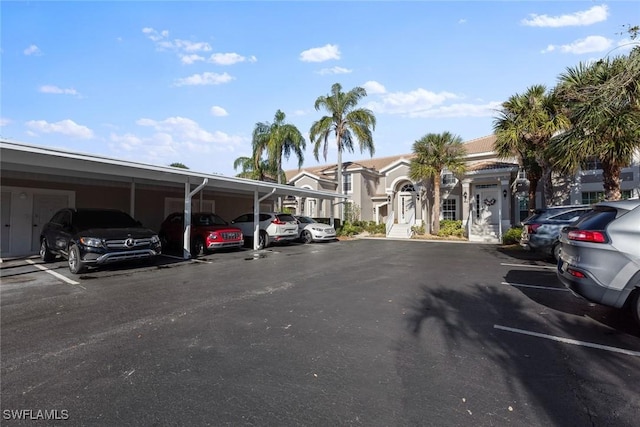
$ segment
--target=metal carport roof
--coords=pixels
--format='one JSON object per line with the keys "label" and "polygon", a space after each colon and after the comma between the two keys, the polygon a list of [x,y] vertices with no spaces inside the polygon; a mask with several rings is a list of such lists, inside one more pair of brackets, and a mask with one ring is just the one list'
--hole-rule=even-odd
{"label": "metal carport roof", "polygon": [[[32,145],[3,139],[0,142],[0,170],[34,173],[43,173],[68,177],[84,177],[126,182],[147,183],[162,183],[183,184],[185,188],[185,257],[189,252],[190,211],[190,198],[197,192],[191,189],[191,185],[198,185],[197,191],[203,188],[220,189],[253,196],[256,219],[259,212],[259,199],[271,196],[293,196],[332,200],[339,199],[345,200],[349,197],[337,193],[299,188],[287,185],[205,173],[167,166],[159,166],[117,159],[91,154],[73,152],[56,148]],[[253,225],[255,230],[254,236],[257,238],[258,227],[257,222]],[[254,246],[258,243],[255,238]]]}

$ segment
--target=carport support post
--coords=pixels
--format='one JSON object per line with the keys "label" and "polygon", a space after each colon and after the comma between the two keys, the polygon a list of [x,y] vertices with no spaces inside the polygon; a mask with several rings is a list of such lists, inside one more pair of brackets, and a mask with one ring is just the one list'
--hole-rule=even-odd
{"label": "carport support post", "polygon": [[192,197],[204,188],[208,182],[208,178],[204,178],[203,182],[195,189],[192,191],[190,191],[190,183],[188,179],[185,185],[185,194],[184,217],[183,251],[183,259],[191,259],[190,244],[191,212],[191,204]]}
{"label": "carport support post", "polygon": [[[258,189],[254,190],[254,230],[253,237],[254,235],[253,244],[253,249],[256,250],[258,249],[259,237],[260,229],[259,231],[260,213],[260,202],[266,199],[272,195],[276,192],[276,188],[273,188],[271,192],[266,194],[261,199],[259,196]],[[264,245],[266,246],[267,241]]]}

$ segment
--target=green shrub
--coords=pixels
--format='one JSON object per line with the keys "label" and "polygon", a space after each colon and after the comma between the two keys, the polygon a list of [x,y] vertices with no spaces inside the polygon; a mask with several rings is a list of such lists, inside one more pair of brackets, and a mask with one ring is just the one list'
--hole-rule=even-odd
{"label": "green shrub", "polygon": [[462,227],[462,220],[440,220],[440,231],[438,232],[438,236],[443,237],[453,236],[458,237],[463,237],[465,231]]}
{"label": "green shrub", "polygon": [[425,233],[425,229],[423,225],[419,225],[421,226],[412,226],[411,228],[412,232],[418,235],[424,235]]}
{"label": "green shrub", "polygon": [[343,226],[335,232],[339,236],[352,236],[360,233],[363,231],[363,227],[357,226],[349,222],[345,222]]}
{"label": "green shrub", "polygon": [[503,244],[512,244],[519,243],[522,231],[522,227],[513,227],[506,231],[502,236]]}
{"label": "green shrub", "polygon": [[377,224],[373,221],[370,221],[364,225],[364,229],[371,234],[386,234],[386,225],[384,224]]}

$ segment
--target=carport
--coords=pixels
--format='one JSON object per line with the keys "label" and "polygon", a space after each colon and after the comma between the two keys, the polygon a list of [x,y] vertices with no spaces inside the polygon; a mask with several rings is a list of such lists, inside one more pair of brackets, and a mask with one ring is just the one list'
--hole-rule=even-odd
{"label": "carport", "polygon": [[[95,155],[72,152],[49,147],[36,146],[7,140],[0,140],[0,160],[2,196],[2,255],[21,252],[11,248],[17,235],[28,229],[33,236],[49,218],[38,214],[29,190],[36,187],[41,194],[54,192],[66,194],[68,206],[75,207],[76,201],[75,186],[83,186],[85,193],[93,193],[84,199],[99,200],[95,204],[103,208],[111,189],[119,188],[119,193],[111,195],[114,200],[134,217],[147,200],[141,200],[140,191],[142,187],[153,188],[155,194],[180,193],[185,213],[184,246],[183,257],[190,258],[190,222],[193,199],[207,189],[240,198],[245,202],[251,201],[254,214],[254,250],[258,243],[260,202],[278,197],[292,196],[301,198],[310,197],[328,201],[332,207],[335,199],[344,200],[347,196],[329,192],[298,188],[287,185],[204,173],[167,166],[158,166],[122,160]],[[329,213],[333,220],[333,208]]]}

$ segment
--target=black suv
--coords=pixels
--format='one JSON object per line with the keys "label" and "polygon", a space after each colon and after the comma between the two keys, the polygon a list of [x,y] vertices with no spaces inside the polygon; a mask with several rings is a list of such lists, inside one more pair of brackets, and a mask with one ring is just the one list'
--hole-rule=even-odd
{"label": "black suv", "polygon": [[57,212],[43,228],[40,238],[40,256],[44,262],[53,261],[58,254],[67,259],[71,273],[78,274],[86,270],[88,265],[98,265],[129,260],[152,260],[161,253],[161,244],[158,235],[153,231],[143,227],[140,223],[124,212],[118,210],[104,209],[78,209],[66,208]]}

